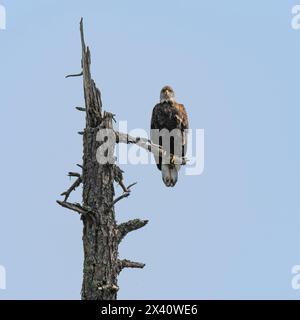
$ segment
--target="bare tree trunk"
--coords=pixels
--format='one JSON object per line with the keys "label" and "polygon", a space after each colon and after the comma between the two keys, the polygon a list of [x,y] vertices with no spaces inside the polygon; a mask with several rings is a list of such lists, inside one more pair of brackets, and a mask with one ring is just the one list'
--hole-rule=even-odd
{"label": "bare tree trunk", "polygon": [[[61,195],[65,196],[64,201],[56,201],[62,206],[79,213],[83,222],[83,237],[84,257],[82,295],[82,300],[116,300],[118,288],[117,277],[121,270],[126,267],[137,268],[143,268],[145,264],[118,259],[118,245],[125,235],[129,232],[144,226],[149,221],[133,220],[118,226],[115,219],[114,203],[130,195],[130,187],[125,187],[123,183],[122,171],[114,164],[98,164],[96,156],[100,143],[97,138],[98,130],[112,128],[113,115],[102,110],[101,94],[91,77],[90,67],[91,59],[89,48],[85,46],[83,27],[82,19],[80,25],[82,49],[82,73],[66,76],[68,77],[83,76],[83,82],[85,102],[85,108],[76,108],[80,111],[86,112],[86,127],[83,133],[83,156],[82,174],[69,172],[69,176],[78,178],[69,189]],[[82,182],[83,186],[83,204],[74,204],[67,201],[70,195]],[[124,190],[123,195],[114,200],[114,181],[118,182]]]}
{"label": "bare tree trunk", "polygon": [[83,221],[84,271],[82,289],[82,299],[91,300],[112,300],[116,299],[117,288],[117,269],[118,247],[114,209],[111,205],[114,197],[114,174],[113,165],[101,165],[97,162],[96,155],[97,150],[100,145],[96,138],[99,129],[111,126],[111,118],[106,121],[101,117],[102,110],[101,95],[94,82],[91,78],[90,69],[90,65],[91,61],[89,48],[85,46],[82,20],[81,22],[82,58],[83,78],[86,113],[86,127],[83,138],[84,143],[83,152],[83,205],[91,209],[93,217],[83,217]]}

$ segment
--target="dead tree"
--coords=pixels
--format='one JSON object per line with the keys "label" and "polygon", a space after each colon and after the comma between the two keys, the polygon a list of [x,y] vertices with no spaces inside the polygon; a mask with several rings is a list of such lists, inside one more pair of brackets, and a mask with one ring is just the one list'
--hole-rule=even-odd
{"label": "dead tree", "polygon": [[[118,225],[115,218],[115,204],[130,195],[131,189],[136,183],[130,185],[126,187],[123,182],[123,171],[114,163],[100,164],[97,160],[96,154],[101,142],[97,138],[97,134],[100,129],[113,129],[114,114],[102,110],[101,93],[92,78],[90,69],[91,57],[89,47],[85,45],[83,26],[83,21],[81,18],[80,27],[82,50],[81,73],[69,75],[66,77],[83,77],[85,108],[75,108],[85,113],[86,119],[86,125],[84,131],[79,133],[83,136],[83,164],[79,166],[82,172],[70,172],[69,176],[76,179],[67,191],[61,194],[64,198],[63,201],[57,201],[58,204],[79,214],[83,223],[83,242],[84,254],[83,277],[81,296],[83,300],[116,300],[119,288],[117,282],[118,274],[125,268],[144,268],[144,263],[118,259],[118,245],[128,233],[141,228],[148,224],[147,220],[136,219]],[[164,150],[147,139],[132,137],[126,134],[113,131],[116,139],[116,143],[136,144],[145,149],[157,155],[167,155]],[[83,188],[82,204],[69,202],[70,194],[82,184]],[[114,181],[122,187],[123,194],[115,198]],[[171,161],[179,160],[174,156],[169,155]]]}

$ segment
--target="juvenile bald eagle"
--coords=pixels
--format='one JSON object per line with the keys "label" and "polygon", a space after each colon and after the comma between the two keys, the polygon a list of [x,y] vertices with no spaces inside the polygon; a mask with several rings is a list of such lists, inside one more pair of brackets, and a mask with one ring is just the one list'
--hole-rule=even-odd
{"label": "juvenile bald eagle", "polygon": [[[160,95],[160,102],[153,109],[151,121],[151,140],[152,142],[161,146],[169,153],[181,158],[185,157],[187,148],[187,132],[184,130],[188,129],[188,117],[184,105],[180,104],[175,101],[175,94],[173,90],[169,85],[162,88]],[[166,160],[161,157],[155,156],[155,160],[158,168],[162,173],[162,177],[163,181],[167,187],[174,187],[178,179],[178,175],[181,165],[177,163],[170,163],[169,158]]]}

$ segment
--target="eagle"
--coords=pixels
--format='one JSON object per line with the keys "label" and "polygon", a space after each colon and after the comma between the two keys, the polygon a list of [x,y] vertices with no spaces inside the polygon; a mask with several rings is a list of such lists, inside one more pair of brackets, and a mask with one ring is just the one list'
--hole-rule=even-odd
{"label": "eagle", "polygon": [[[152,111],[151,124],[151,142],[160,145],[167,153],[167,155],[173,155],[178,157],[181,159],[185,157],[187,149],[187,129],[189,128],[188,117],[186,110],[183,104],[180,104],[175,101],[175,94],[173,89],[169,86],[165,86],[161,89],[160,96],[160,103],[156,104]],[[154,156],[157,167],[162,172],[162,180],[167,187],[174,187],[178,179],[178,173],[182,164],[170,161],[170,157],[163,157],[156,155]]]}

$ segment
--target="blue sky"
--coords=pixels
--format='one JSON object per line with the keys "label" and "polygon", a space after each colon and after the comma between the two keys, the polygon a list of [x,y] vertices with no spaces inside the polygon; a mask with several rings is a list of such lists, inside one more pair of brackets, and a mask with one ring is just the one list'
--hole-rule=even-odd
{"label": "blue sky", "polygon": [[[155,166],[124,165],[126,182],[139,182],[130,197],[116,206],[117,221],[122,222],[136,217],[151,220],[145,228],[129,235],[120,247],[120,257],[146,262],[145,270],[124,270],[119,279],[120,299],[300,299],[300,292],[291,288],[291,266],[300,264],[299,167],[299,110],[300,32],[291,28],[291,9],[298,1],[196,1],[136,1],[58,1],[54,0],[34,1],[0,0],[7,10],[7,29],[0,32],[0,88],[1,92],[0,127],[2,152],[1,161],[1,185],[0,262],[7,270],[7,290],[0,292],[0,299],[80,299],[82,272],[82,226],[78,216],[57,206],[55,202],[70,183],[65,173],[75,170],[81,158],[82,142],[77,132],[83,128],[85,118],[73,108],[84,104],[81,79],[64,79],[65,74],[80,72],[80,43],[78,26],[81,15],[85,20],[86,41],[91,47],[93,76],[102,92],[104,108],[116,114],[118,121],[127,119],[129,130],[136,128],[148,129],[153,106],[157,103],[161,86],[171,84],[177,93],[177,100],[185,104],[189,114],[191,128],[205,129],[205,167],[202,176],[186,176],[181,174],[175,189],[165,188]],[[80,189],[72,198],[80,202]]]}

